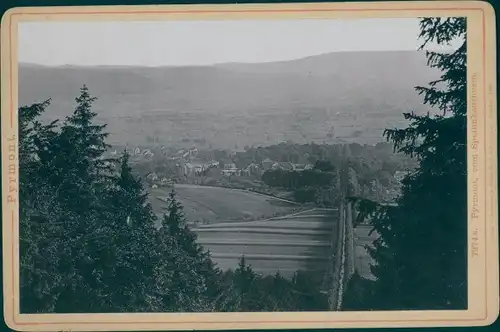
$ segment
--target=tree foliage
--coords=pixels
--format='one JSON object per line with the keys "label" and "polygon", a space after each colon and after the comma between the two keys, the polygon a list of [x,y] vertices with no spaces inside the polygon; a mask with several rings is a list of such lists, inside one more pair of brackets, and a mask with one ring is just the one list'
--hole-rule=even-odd
{"label": "tree foliage", "polygon": [[240,260],[238,267],[233,271],[231,270],[224,272],[222,276],[224,282],[226,293],[223,293],[224,299],[221,303],[219,310],[224,311],[250,312],[255,311],[323,311],[328,310],[328,302],[326,296],[319,291],[319,282],[309,274],[303,271],[297,271],[291,280],[284,277],[278,272],[274,275],[263,276],[256,273],[243,256]]}
{"label": "tree foliage", "polygon": [[298,189],[310,187],[331,187],[335,178],[335,173],[324,172],[317,170],[291,171],[281,170],[269,170],[264,173],[261,180],[266,184],[273,187],[279,187],[289,189]]}
{"label": "tree foliage", "polygon": [[117,159],[106,158],[106,126],[97,124],[91,106],[96,100],[84,85],[81,90],[73,113],[61,122],[41,123],[38,118],[50,104],[50,100],[19,108],[20,162],[20,272],[21,313],[166,312],[254,311],[319,308],[323,303],[318,289],[309,285],[303,302],[293,295],[294,283],[279,276],[267,279],[255,273],[244,263],[234,272],[222,273],[211,259],[210,253],[197,243],[196,234],[191,231],[174,191],[169,196],[167,209],[160,219],[153,212],[141,180],[135,176],[126,151]]}
{"label": "tree foliage", "polygon": [[427,51],[428,65],[441,70],[441,77],[426,87],[416,87],[417,92],[423,96],[424,103],[440,110],[440,114],[417,115],[412,112],[403,115],[411,124],[405,129],[387,129],[384,136],[395,144],[395,149],[417,159],[419,164],[417,169],[407,175],[403,182],[402,192],[395,206],[382,206],[367,200],[359,200],[360,220],[369,216],[380,237],[369,251],[376,263],[372,270],[377,279],[373,296],[375,305],[381,309],[462,309],[467,307],[467,243],[466,128],[466,18],[423,18],[420,23],[423,48],[431,42],[446,43],[456,38],[464,40],[459,48],[450,53]]}

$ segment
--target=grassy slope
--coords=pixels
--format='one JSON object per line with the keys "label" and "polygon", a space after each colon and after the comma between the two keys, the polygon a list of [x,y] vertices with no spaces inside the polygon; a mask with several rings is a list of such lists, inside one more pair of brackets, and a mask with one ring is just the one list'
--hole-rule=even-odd
{"label": "grassy slope", "polygon": [[[176,185],[175,189],[178,198],[184,208],[187,219],[192,222],[205,220],[211,223],[232,220],[253,220],[291,213],[301,207],[268,196],[247,192],[225,188],[211,187],[203,187],[191,185]],[[155,212],[159,213],[167,206],[164,201],[171,189],[165,188],[151,189],[151,195],[150,199],[153,205]]]}
{"label": "grassy slope", "polygon": [[[265,274],[273,274],[279,271],[289,278],[299,269],[317,272],[321,276],[325,271],[330,245],[331,233],[336,220],[335,211],[316,209],[306,209],[302,212],[297,212],[297,206],[263,195],[225,188],[203,187],[188,185],[175,185],[179,200],[185,207],[186,215],[189,221],[196,220],[196,216],[211,217],[212,224],[192,226],[197,234],[199,243],[210,250],[216,263],[223,269],[236,268],[240,257],[244,255],[255,271]],[[151,200],[156,211],[166,205],[158,200],[155,196],[166,197],[170,189],[157,188],[152,190]],[[227,220],[248,217],[244,211],[252,214],[253,218],[265,219],[260,221],[246,221],[240,220],[231,222]],[[272,218],[277,213],[282,216]]]}

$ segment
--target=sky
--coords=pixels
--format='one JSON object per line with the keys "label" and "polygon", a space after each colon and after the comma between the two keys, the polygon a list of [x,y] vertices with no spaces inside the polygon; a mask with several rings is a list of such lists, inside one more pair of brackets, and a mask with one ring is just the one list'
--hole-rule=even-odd
{"label": "sky", "polygon": [[53,66],[66,65],[160,66],[210,65],[215,63],[238,62],[254,63],[290,60],[329,52],[354,51],[416,50],[420,45],[418,19],[414,18],[392,19],[352,19],[348,20],[330,19],[284,20],[184,21],[48,22],[22,22],[19,26],[19,61]]}

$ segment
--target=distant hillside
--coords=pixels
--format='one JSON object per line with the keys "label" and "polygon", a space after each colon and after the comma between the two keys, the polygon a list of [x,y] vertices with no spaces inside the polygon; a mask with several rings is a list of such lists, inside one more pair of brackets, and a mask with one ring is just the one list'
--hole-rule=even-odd
{"label": "distant hillside", "polygon": [[100,99],[94,105],[101,121],[108,123],[112,142],[139,144],[155,140],[165,144],[192,145],[194,140],[206,142],[207,147],[240,149],[247,145],[272,144],[288,140],[304,143],[314,141],[331,143],[345,141],[363,143],[380,141],[382,129],[403,124],[401,113],[411,110],[426,111],[422,105],[422,98],[414,91],[414,86],[425,84],[437,77],[437,72],[427,67],[423,52],[400,52],[344,52],[327,54],[289,61],[254,64],[233,63],[211,66],[173,67],[79,67],[75,66],[47,67],[36,65],[21,64],[19,70],[19,96],[21,105],[52,98],[52,105],[48,117],[64,117],[71,112],[80,87],[85,83],[92,93]]}
{"label": "distant hillside", "polygon": [[[427,60],[424,52],[412,51],[373,51],[369,52],[340,52],[311,56],[296,60],[255,64],[235,63],[229,63],[215,66],[241,72],[256,73],[293,74],[302,75],[325,76],[332,76],[370,79],[377,78],[390,85],[395,78],[399,82],[403,82],[414,84],[415,80],[427,80],[434,71],[426,66]],[[402,76],[401,69],[403,69],[406,75]]]}

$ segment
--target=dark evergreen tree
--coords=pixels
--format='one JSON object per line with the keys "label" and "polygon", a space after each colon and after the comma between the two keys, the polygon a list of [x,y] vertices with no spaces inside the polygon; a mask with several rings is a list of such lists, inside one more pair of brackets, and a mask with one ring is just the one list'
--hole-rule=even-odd
{"label": "dark evergreen tree", "polygon": [[221,272],[219,281],[220,283],[220,293],[216,298],[214,302],[214,306],[213,311],[222,312],[237,312],[241,311],[242,297],[240,292],[237,287],[235,283],[235,274],[233,270],[226,270],[228,271]]}
{"label": "dark evergreen tree", "polygon": [[[89,263],[93,261],[89,253],[95,241],[102,236],[90,225],[97,225],[99,220],[96,207],[100,206],[99,199],[100,189],[104,188],[103,173],[99,166],[104,166],[104,162],[100,160],[101,152],[91,153],[95,146],[105,146],[104,140],[105,134],[101,134],[102,127],[92,126],[92,118],[96,115],[89,110],[93,100],[84,86],[81,96],[77,100],[77,106],[72,116],[67,119],[59,132],[56,127],[57,120],[44,126],[37,119],[48,105],[49,101],[27,107],[20,107],[21,164],[23,205],[21,209],[21,260],[32,267],[23,271],[23,283],[35,290],[37,282],[41,288],[22,307],[27,310],[38,299],[45,303],[37,303],[35,311],[65,311],[80,307],[82,311],[98,306],[98,294],[90,283],[96,279]],[[31,292],[27,291],[22,298],[28,298]],[[90,137],[91,141],[86,141],[86,136]]]}
{"label": "dark evergreen tree", "polygon": [[157,231],[155,227],[156,218],[147,199],[147,195],[139,179],[135,177],[129,164],[129,155],[125,152],[119,161],[119,168],[113,184],[107,193],[107,197],[103,197],[107,203],[107,209],[103,217],[107,221],[109,237],[106,250],[100,253],[99,260],[103,267],[102,286],[108,290],[110,300],[106,309],[110,311],[122,311],[126,312],[141,311],[148,312],[160,310],[159,300],[155,298],[152,292],[154,281],[154,272],[160,256],[155,247],[154,241]]}
{"label": "dark evergreen tree", "polygon": [[332,172],[335,170],[334,167],[330,161],[326,160],[319,160],[315,162],[314,169],[325,172]]}
{"label": "dark evergreen tree", "polygon": [[251,288],[252,284],[256,278],[256,274],[253,271],[250,265],[246,263],[246,260],[244,256],[242,256],[239,262],[238,267],[235,271],[234,275],[234,279],[235,283],[239,290],[243,293],[248,293]]}
{"label": "dark evergreen tree", "polygon": [[430,42],[446,43],[455,38],[463,39],[461,46],[451,53],[427,52],[429,66],[439,69],[442,74],[440,79],[430,83],[428,87],[417,87],[417,91],[424,96],[424,103],[442,111],[439,115],[407,113],[403,116],[411,122],[408,128],[388,130],[384,133],[388,139],[393,141],[397,150],[418,159],[419,167],[404,179],[402,192],[396,207],[380,206],[372,202],[362,201],[360,219],[371,214],[375,230],[382,236],[374,243],[375,248],[370,251],[377,264],[371,269],[378,279],[375,284],[374,297],[378,309],[463,309],[467,307],[467,248],[466,123],[466,18],[425,18],[421,20],[421,36],[424,40],[423,48]]}
{"label": "dark evergreen tree", "polygon": [[66,225],[64,233],[58,235],[64,239],[64,247],[60,255],[59,269],[66,272],[66,282],[56,307],[56,312],[98,312],[106,309],[109,296],[108,290],[101,288],[103,273],[103,261],[111,254],[106,250],[113,237],[111,221],[106,218],[106,201],[102,199],[106,194],[111,183],[111,171],[110,166],[103,157],[108,146],[105,141],[108,134],[104,132],[105,126],[94,124],[96,114],[91,108],[96,98],[91,96],[86,86],[83,86],[76,100],[76,106],[72,115],[67,117],[61,127],[59,135],[54,139],[53,147],[43,155],[44,169],[49,175],[50,184],[58,189],[55,194],[65,213],[64,221]]}
{"label": "dark evergreen tree", "polygon": [[52,312],[55,306],[59,289],[63,279],[57,268],[60,242],[56,236],[62,225],[56,222],[62,214],[61,208],[53,194],[54,190],[47,183],[46,174],[40,173],[40,154],[50,148],[53,137],[57,135],[55,129],[57,121],[44,125],[37,120],[50,104],[50,100],[19,108],[19,147],[20,190],[19,195],[20,211],[20,308],[22,313],[45,312]]}
{"label": "dark evergreen tree", "polygon": [[264,294],[263,289],[259,287],[259,277],[253,270],[249,264],[247,264],[245,257],[242,256],[239,263],[238,268],[235,269],[234,274],[234,285],[239,298],[239,311],[262,311],[266,304],[264,298],[268,294]]}
{"label": "dark evergreen tree", "polygon": [[267,304],[263,309],[267,311],[293,311],[298,309],[297,307],[298,303],[297,303],[293,287],[291,281],[283,277],[279,271],[275,275],[269,278],[270,282],[266,283],[262,283],[265,287],[264,289],[265,293],[268,297]]}
{"label": "dark evergreen tree", "polygon": [[[96,194],[103,190],[107,183],[103,180],[110,171],[110,164],[102,157],[109,146],[105,141],[108,135],[104,130],[107,125],[98,125],[94,123],[97,114],[92,111],[92,104],[98,99],[90,95],[87,87],[83,86],[79,95],[76,99],[76,107],[72,115],[66,118],[61,128],[61,132],[56,141],[56,145],[51,158],[55,173],[54,178],[65,194],[62,198],[74,212],[87,213],[96,199]],[[80,199],[74,200],[76,194]]]}
{"label": "dark evergreen tree", "polygon": [[[175,192],[173,189],[169,195],[167,211],[163,218],[160,233],[160,240],[167,238],[172,238],[177,248],[179,254],[175,261],[179,264],[174,272],[173,282],[179,284],[173,288],[178,291],[185,299],[189,298],[191,302],[185,305],[185,310],[192,311],[202,311],[211,310],[214,305],[213,301],[218,295],[220,290],[219,279],[220,272],[211,259],[209,252],[196,242],[196,234],[191,231],[184,215],[182,205],[177,201]],[[173,305],[172,298],[166,298],[167,306]]]}
{"label": "dark evergreen tree", "polygon": [[310,274],[303,271],[297,271],[292,278],[292,286],[295,296],[296,310],[303,311],[327,311],[329,307],[328,300],[325,294],[320,292],[320,282],[315,280]]}
{"label": "dark evergreen tree", "polygon": [[374,295],[370,292],[374,290],[374,281],[369,280],[362,278],[356,271],[350,278],[346,286],[346,290],[343,295],[342,310],[347,311],[358,311],[373,310],[378,305],[371,302],[375,300]]}

